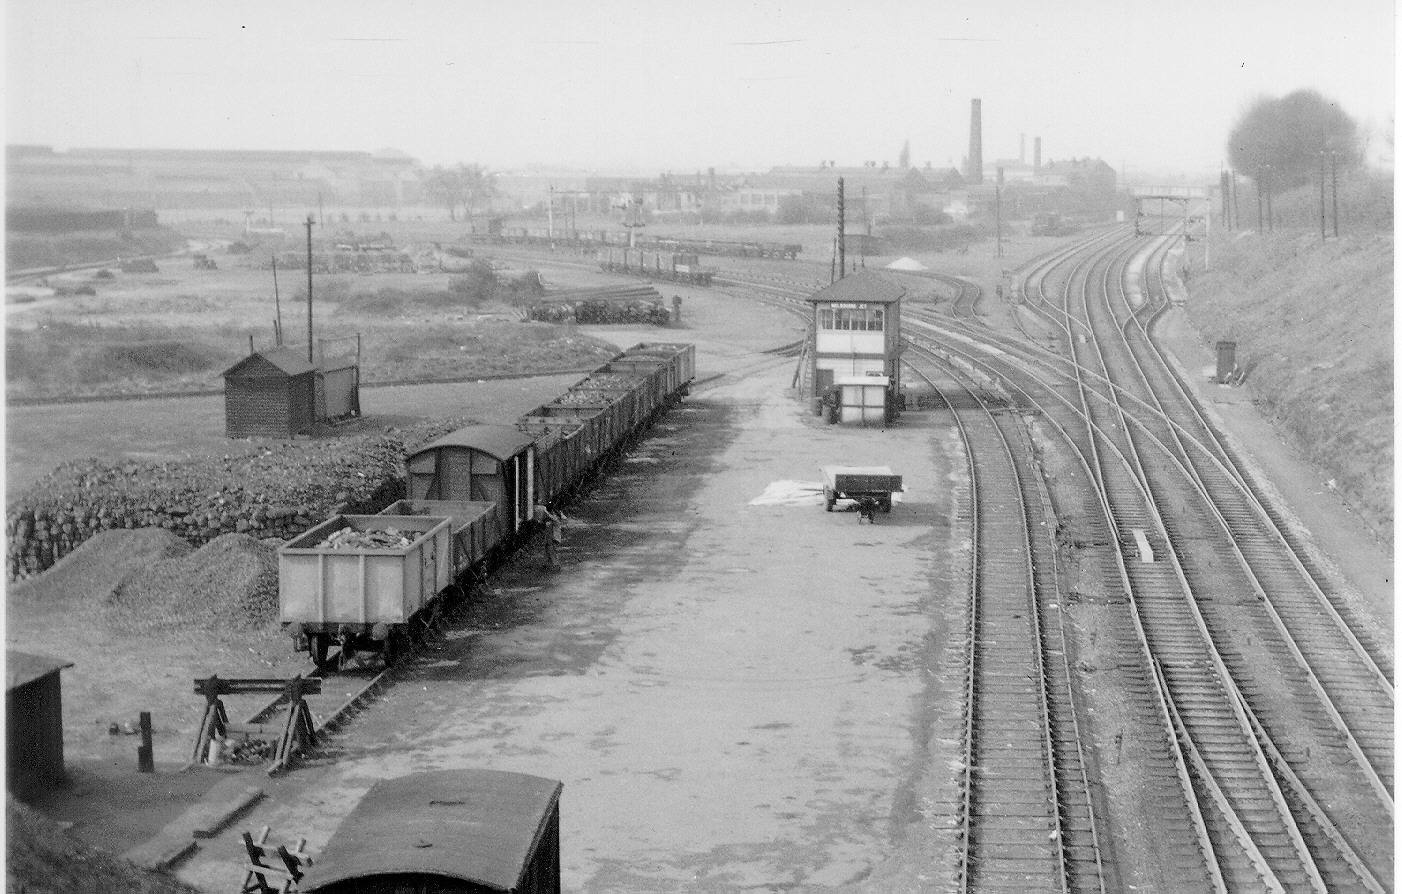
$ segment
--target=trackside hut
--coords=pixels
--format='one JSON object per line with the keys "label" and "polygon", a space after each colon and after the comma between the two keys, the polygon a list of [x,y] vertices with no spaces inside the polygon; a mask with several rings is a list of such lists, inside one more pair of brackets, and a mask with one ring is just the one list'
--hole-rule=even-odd
{"label": "trackside hut", "polygon": [[311,433],[318,422],[359,413],[359,368],[354,362],[313,364],[307,360],[303,349],[289,347],[254,352],[225,371],[226,436],[232,438],[256,437],[283,437]]}
{"label": "trackside hut", "polygon": [[820,397],[840,379],[863,376],[888,377],[893,394],[899,392],[900,301],[906,290],[874,271],[852,273],[806,299],[813,305],[812,397]]}
{"label": "trackside hut", "polygon": [[60,670],[72,666],[71,662],[10,650],[6,651],[6,749],[7,789],[17,797],[24,799],[40,793],[43,789],[61,784],[65,780]]}

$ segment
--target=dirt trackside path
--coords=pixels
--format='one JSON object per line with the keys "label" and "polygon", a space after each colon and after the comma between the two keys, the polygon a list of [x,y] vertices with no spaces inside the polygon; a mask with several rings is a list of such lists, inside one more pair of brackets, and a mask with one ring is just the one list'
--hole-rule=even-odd
{"label": "dirt trackside path", "polygon": [[[948,431],[934,414],[912,414],[889,432],[824,426],[785,393],[793,361],[778,361],[757,373],[692,397],[570,513],[562,572],[543,572],[538,551],[526,550],[460,624],[420,657],[384,699],[336,738],[322,759],[276,784],[268,801],[236,827],[271,825],[278,836],[307,837],[313,850],[323,846],[355,801],[375,780],[417,770],[471,766],[536,773],[564,780],[562,823],[564,887],[570,891],[730,891],[751,887],[841,888],[865,880],[872,891],[929,869],[930,827],[948,813],[948,756],[938,750],[957,725],[957,702],[949,706],[940,661],[946,656],[952,512]],[[908,494],[875,526],[859,523],[855,512],[825,513],[818,494],[782,482],[817,482],[820,464],[890,464],[906,476]],[[236,839],[229,833],[210,843],[178,875],[212,891],[238,874]]]}

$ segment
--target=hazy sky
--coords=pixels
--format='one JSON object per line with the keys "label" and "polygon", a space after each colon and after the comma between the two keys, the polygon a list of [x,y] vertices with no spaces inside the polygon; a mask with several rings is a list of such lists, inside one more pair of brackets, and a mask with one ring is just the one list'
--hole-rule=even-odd
{"label": "hazy sky", "polygon": [[393,146],[430,164],[469,161],[502,170],[536,162],[599,169],[691,172],[708,166],[762,169],[785,163],[895,161],[908,138],[914,163],[957,164],[967,151],[970,99],[982,98],[985,158],[1018,156],[1020,133],[1043,138],[1043,159],[1091,155],[1130,169],[1217,169],[1229,128],[1249,98],[1315,87],[1373,130],[1376,146],[1393,130],[1395,9],[1388,0],[1181,0],[1149,2],[1098,0],[864,0],[860,2],[630,2],[610,0],[519,2],[241,0],[217,4],[147,0],[6,0],[6,141],[61,146],[375,150]]}

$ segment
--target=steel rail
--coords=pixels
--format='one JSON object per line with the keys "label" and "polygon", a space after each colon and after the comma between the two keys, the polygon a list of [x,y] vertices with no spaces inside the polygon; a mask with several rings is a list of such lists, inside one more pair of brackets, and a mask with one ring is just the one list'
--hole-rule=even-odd
{"label": "steel rail", "polygon": [[[1392,819],[1391,770],[1394,758],[1391,726],[1376,719],[1390,716],[1394,707],[1391,688],[1364,650],[1353,651],[1365,664],[1360,673],[1347,666],[1322,679],[1315,664],[1327,664],[1325,675],[1340,664],[1330,656],[1357,646],[1356,639],[1328,636],[1342,633],[1338,614],[1321,611],[1330,604],[1308,576],[1299,577],[1272,566],[1280,550],[1293,554],[1282,540],[1271,543],[1280,549],[1268,551],[1260,542],[1260,526],[1271,527],[1264,515],[1243,518],[1252,507],[1248,490],[1223,484],[1214,476],[1221,466],[1199,467],[1180,439],[1177,427],[1170,427],[1185,468],[1201,497],[1205,508],[1226,536],[1222,545],[1230,549],[1293,660],[1385,808]],[[1167,385],[1158,382],[1131,345],[1131,331],[1139,335],[1141,349],[1149,336],[1142,326],[1135,326],[1136,318],[1121,288],[1121,303],[1130,315],[1120,323],[1107,296],[1107,311],[1119,325],[1128,357],[1152,406],[1166,419],[1174,418],[1174,408],[1166,407],[1160,397],[1161,388],[1174,388],[1178,381],[1170,377]],[[1374,732],[1364,743],[1354,734],[1354,727]],[[1192,414],[1193,408],[1178,400],[1178,415]],[[1182,395],[1167,393],[1162,399],[1172,400]],[[1309,593],[1297,592],[1302,583],[1309,587]],[[1245,504],[1238,512],[1232,504],[1238,501]]]}
{"label": "steel rail", "polygon": [[[963,388],[981,411],[976,419],[966,419],[941,392],[963,442],[970,493],[971,562],[967,603],[964,746],[960,890],[967,892],[1014,885],[1025,891],[1072,891],[1064,829],[1038,609],[1032,525],[1021,493],[1023,481],[1013,449],[993,411],[972,388]],[[1020,543],[1021,562],[1005,562],[989,553],[1008,551],[1012,542]],[[1038,755],[1029,758],[1025,743],[1033,737],[1027,723],[1036,716]],[[913,372],[934,384],[927,374],[908,363]]]}
{"label": "steel rail", "polygon": [[[1296,890],[1328,894],[1325,884],[1261,747],[1234,694],[1235,684],[1200,608],[1180,549],[1158,507],[1158,494],[1137,515],[1167,544],[1168,574],[1155,567],[1136,566],[1135,610],[1145,615],[1154,653],[1171,705],[1187,700],[1195,710],[1178,714],[1188,750],[1202,756],[1203,781],[1219,811],[1261,880]],[[1062,299],[1068,315],[1082,317],[1093,327],[1084,353],[1070,340],[1072,354],[1078,366],[1098,369],[1104,378],[1113,378],[1104,343],[1093,326],[1090,273],[1079,289],[1068,287]],[[1132,461],[1135,477],[1153,494],[1156,477],[1150,476],[1130,430],[1129,414],[1113,390],[1109,407],[1093,406],[1083,395],[1090,385],[1078,378],[1087,413],[1110,412],[1107,426]],[[1129,252],[1106,253],[1098,266],[1098,291],[1107,296],[1112,272],[1128,264]],[[1275,845],[1265,851],[1257,847],[1258,840],[1269,840]],[[1071,310],[1073,296],[1081,309],[1077,314]],[[1254,767],[1255,773],[1240,774],[1242,767]],[[1127,521],[1137,520],[1118,507]],[[1209,660],[1205,666],[1200,657],[1204,652]]]}
{"label": "steel rail", "polygon": [[[1190,834],[1187,840],[1166,839],[1160,842],[1181,861],[1176,874],[1179,886],[1190,886],[1186,874],[1190,866],[1203,874],[1195,881],[1201,888],[1222,894],[1228,890],[1214,855],[1215,849],[1196,800],[1185,757],[1181,752],[1177,738],[1171,734],[1171,722],[1168,706],[1157,686],[1147,685],[1149,709],[1155,719],[1151,724],[1163,731],[1163,743],[1171,774],[1176,783],[1175,792],[1182,797],[1183,813],[1190,818]],[[1088,450],[1057,420],[1056,415],[1045,411],[1034,397],[1013,382],[1012,386],[1028,406],[1038,409],[1062,441],[1068,445],[1087,480],[1094,481],[1094,473],[1089,465]],[[1130,613],[1130,620],[1136,630],[1135,643],[1141,667],[1148,668],[1152,661],[1138,616]],[[1131,590],[1121,540],[1112,536],[1113,554],[1122,587],[1127,594]],[[1102,488],[1091,488],[1091,497],[1108,525],[1113,521],[1108,500]],[[961,359],[973,369],[985,362],[971,355],[959,359],[957,348],[952,350],[956,358],[945,355],[946,345],[936,345],[930,348],[958,367]],[[1074,412],[1070,399],[1039,383],[1039,387],[1046,387],[1052,396]],[[984,364],[990,380],[1000,374]]]}
{"label": "steel rail", "polygon": [[1302,555],[1305,551],[1261,493],[1259,487],[1238,462],[1218,429],[1209,419],[1201,403],[1183,378],[1181,370],[1171,362],[1151,332],[1169,306],[1160,267],[1150,266],[1150,284],[1157,278],[1161,286],[1150,289],[1149,320],[1144,322],[1142,311],[1135,313],[1133,323],[1142,333],[1143,344],[1158,360],[1160,365],[1173,380],[1172,397],[1182,403],[1183,411],[1203,434],[1202,442],[1211,446],[1228,470],[1242,485],[1243,497],[1260,518],[1259,524],[1281,547],[1298,574],[1314,592],[1323,610],[1331,615],[1332,624],[1347,641],[1348,646],[1368,666],[1367,670],[1386,691],[1389,701],[1395,701],[1391,667],[1383,667],[1376,653],[1362,642],[1353,624],[1349,623],[1339,605],[1340,599],[1319,573],[1311,569]]}
{"label": "steel rail", "polygon": [[[1300,812],[1327,839],[1333,843],[1342,861],[1350,866],[1365,890],[1375,891],[1380,883],[1366,870],[1360,869],[1361,863],[1328,817],[1322,814],[1313,798],[1269,740],[1263,740],[1272,764],[1300,806]],[[1027,404],[1038,409],[1066,442],[1074,444],[1074,438],[1057,422],[1054,414],[1028,392],[1008,377],[1015,369],[1020,369],[1049,394],[1052,399],[1063,405],[1083,424],[1078,412],[1069,399],[1041,380],[1034,371],[1022,368],[1016,360],[1000,359],[998,367],[980,353],[975,353],[965,342],[941,343],[940,352],[956,356],[973,368],[980,368],[991,378],[999,378],[1008,383]],[[1130,423],[1165,453],[1169,462],[1181,466],[1181,462],[1138,420],[1131,416]],[[1109,399],[1093,390],[1092,396],[1103,402]],[[1250,710],[1242,700],[1243,710]],[[1126,461],[1120,456],[1122,466]],[[1180,468],[1186,478],[1188,473]]]}

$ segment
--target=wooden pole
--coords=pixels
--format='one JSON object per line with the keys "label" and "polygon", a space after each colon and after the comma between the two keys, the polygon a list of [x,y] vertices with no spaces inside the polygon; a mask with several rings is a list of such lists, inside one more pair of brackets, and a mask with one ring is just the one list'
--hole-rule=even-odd
{"label": "wooden pole", "polygon": [[1339,218],[1338,203],[1337,180],[1337,158],[1335,153],[1330,151],[1331,168],[1333,211],[1333,234],[1336,239],[1339,237]]}
{"label": "wooden pole", "polygon": [[1324,175],[1324,153],[1321,149],[1320,156],[1320,164],[1319,171],[1320,175],[1319,192],[1319,216],[1321,235],[1321,242],[1327,238],[1326,231],[1326,187]]}
{"label": "wooden pole", "polygon": [[275,328],[275,343],[279,348],[283,345],[281,311],[280,313],[280,295],[277,275],[276,256],[274,253],[271,257],[273,279],[275,292],[275,307],[276,311]]}
{"label": "wooden pole", "polygon": [[138,771],[145,773],[154,773],[151,712],[142,711],[139,716],[139,720],[142,743],[138,750]]}
{"label": "wooden pole", "polygon": [[845,261],[845,214],[844,191],[844,178],[838,177],[837,203],[838,219],[837,229],[838,251],[838,269],[841,277],[845,277],[846,272]]}
{"label": "wooden pole", "polygon": [[313,218],[309,213],[305,223],[307,234],[306,242],[307,247],[307,358],[309,363],[315,363],[314,357],[313,332],[313,282],[312,259],[312,234]]}

